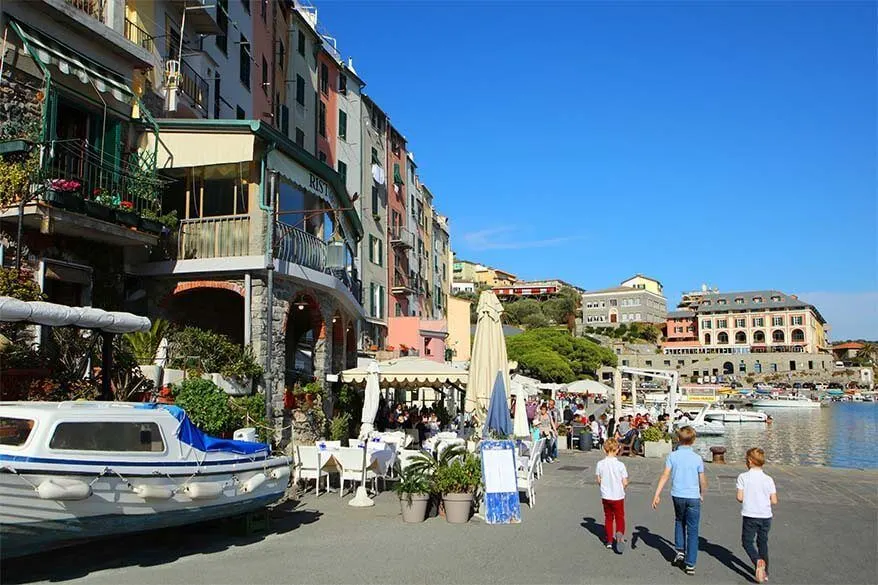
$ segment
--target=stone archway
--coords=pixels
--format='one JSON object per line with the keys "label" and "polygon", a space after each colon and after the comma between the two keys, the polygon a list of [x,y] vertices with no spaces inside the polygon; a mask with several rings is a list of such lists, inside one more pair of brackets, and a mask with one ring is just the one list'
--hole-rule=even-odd
{"label": "stone archway", "polygon": [[290,303],[283,328],[285,353],[284,384],[288,389],[297,383],[305,384],[313,380],[315,375],[315,365],[314,361],[317,342],[325,333],[325,327],[320,306],[315,296],[305,291],[296,294]]}
{"label": "stone archway", "polygon": [[345,368],[353,368],[357,366],[358,355],[357,350],[357,341],[358,335],[356,321],[352,321],[347,327],[346,336],[347,336],[345,349],[346,357]]}
{"label": "stone archway", "polygon": [[172,293],[165,298],[161,304],[164,313],[170,322],[183,326],[189,326],[211,331],[225,335],[238,345],[243,345],[245,338],[244,302],[243,292],[234,284],[222,282],[211,282],[207,286],[200,283],[179,283]]}

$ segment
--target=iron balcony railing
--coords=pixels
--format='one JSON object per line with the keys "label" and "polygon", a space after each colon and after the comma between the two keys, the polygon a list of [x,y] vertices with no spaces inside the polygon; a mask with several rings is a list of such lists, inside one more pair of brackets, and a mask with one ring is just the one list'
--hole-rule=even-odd
{"label": "iron balcony railing", "polygon": [[250,217],[246,215],[233,215],[180,220],[178,244],[178,259],[190,259],[232,257],[249,255]]}
{"label": "iron balcony railing", "polygon": [[154,52],[154,39],[148,33],[126,17],[124,31],[126,38],[132,42],[141,46],[149,52]]}
{"label": "iron balcony railing", "polygon": [[193,100],[194,104],[205,112],[207,112],[207,103],[209,92],[209,87],[207,81],[203,78],[184,60],[180,66],[180,75],[181,73],[180,87],[183,93]]}
{"label": "iron balcony railing", "polygon": [[355,271],[350,271],[343,267],[333,267],[327,265],[327,244],[318,237],[303,230],[281,222],[276,222],[275,233],[274,254],[278,259],[301,265],[333,276],[344,283],[358,302],[362,304],[362,284]]}
{"label": "iron balcony railing", "polygon": [[67,4],[101,22],[104,22],[104,10],[105,0],[65,0]]}

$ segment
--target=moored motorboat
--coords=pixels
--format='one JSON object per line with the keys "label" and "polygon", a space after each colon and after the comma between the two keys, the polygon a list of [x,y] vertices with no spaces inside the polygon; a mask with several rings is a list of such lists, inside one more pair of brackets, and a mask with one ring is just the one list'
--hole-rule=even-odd
{"label": "moored motorboat", "polygon": [[0,553],[5,559],[70,544],[78,540],[174,526],[242,514],[259,509],[280,499],[289,484],[290,459],[271,455],[268,444],[218,439],[200,432],[180,408],[165,405],[104,402],[0,402]]}
{"label": "moored motorboat", "polygon": [[725,428],[722,422],[708,421],[706,418],[706,414],[710,407],[710,404],[704,404],[693,420],[685,416],[677,419],[674,424],[675,428],[680,428],[684,426],[690,426],[695,430],[697,435],[704,436],[721,436],[725,434]]}
{"label": "moored motorboat", "polygon": [[731,408],[712,408],[707,410],[705,414],[706,420],[727,423],[760,422],[766,422],[768,415],[762,412],[751,410],[744,410]]}
{"label": "moored motorboat", "polygon": [[822,403],[812,400],[805,396],[799,395],[779,395],[771,398],[765,398],[754,401],[753,408],[820,408]]}

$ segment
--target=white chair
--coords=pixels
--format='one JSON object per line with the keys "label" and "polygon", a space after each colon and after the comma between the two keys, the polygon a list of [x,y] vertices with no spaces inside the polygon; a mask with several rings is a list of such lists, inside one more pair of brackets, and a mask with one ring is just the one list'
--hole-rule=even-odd
{"label": "white chair", "polygon": [[328,440],[324,441],[322,440],[317,442],[317,447],[323,450],[333,450],[341,448],[341,441],[332,441]]}
{"label": "white chair", "polygon": [[[352,484],[362,481],[363,473],[363,450],[359,447],[348,447],[346,448],[341,448],[333,454],[342,468],[340,474],[340,496],[343,495],[346,481]],[[366,475],[367,481],[372,479],[373,485],[373,491],[375,488],[375,480],[376,476],[371,470],[367,470]]]}
{"label": "white chair", "polygon": [[528,465],[526,469],[518,468],[517,475],[518,491],[526,491],[529,508],[533,508],[535,504],[535,489],[536,471],[540,456],[538,452],[534,452],[530,457]]}
{"label": "white chair", "polygon": [[539,478],[543,475],[543,469],[542,452],[545,446],[547,439],[544,437],[535,443],[533,451],[536,455],[537,461],[536,472],[536,477]]}
{"label": "white chair", "polygon": [[295,481],[297,484],[299,480],[315,480],[316,495],[319,497],[320,491],[320,482],[322,478],[326,478],[326,488],[328,491],[329,485],[329,474],[321,469],[322,463],[317,446],[297,446],[296,449],[297,460]]}

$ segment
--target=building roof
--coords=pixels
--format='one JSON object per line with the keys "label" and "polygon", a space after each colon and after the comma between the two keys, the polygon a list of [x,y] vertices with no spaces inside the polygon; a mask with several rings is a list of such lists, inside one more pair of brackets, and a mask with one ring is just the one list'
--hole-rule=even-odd
{"label": "building roof", "polygon": [[609,288],[590,291],[586,291],[584,295],[596,294],[613,293],[617,292],[622,293],[636,293],[657,294],[652,291],[625,286],[618,286]]}
{"label": "building roof", "polygon": [[832,345],[832,349],[837,350],[861,350],[866,346],[862,343],[858,342],[845,342]]}
{"label": "building roof", "polygon": [[622,281],[623,283],[638,277],[649,280],[655,282],[661,286],[662,284],[659,280],[640,273],[637,273],[637,274]]}
{"label": "building roof", "polygon": [[682,310],[680,311],[672,311],[667,314],[667,318],[694,318],[698,315],[693,311]]}
{"label": "building roof", "polygon": [[[814,311],[821,323],[826,322],[815,307],[793,295],[788,295],[778,290],[758,290],[756,291],[745,291],[722,293],[707,292],[697,303],[696,312],[701,313],[709,313],[731,311],[764,310],[769,310],[777,308],[789,309],[802,308],[808,308]],[[734,299],[743,299],[743,303],[736,303]],[[754,302],[754,298],[761,298],[761,302]],[[771,299],[776,296],[778,300]],[[723,305],[720,301],[725,301]]]}

